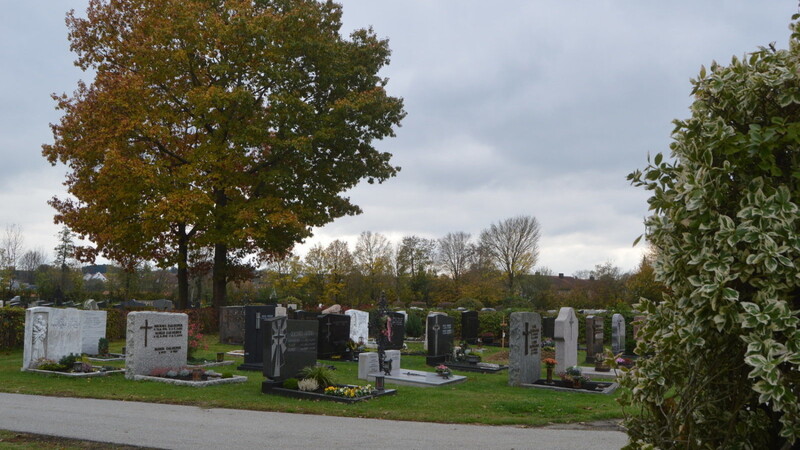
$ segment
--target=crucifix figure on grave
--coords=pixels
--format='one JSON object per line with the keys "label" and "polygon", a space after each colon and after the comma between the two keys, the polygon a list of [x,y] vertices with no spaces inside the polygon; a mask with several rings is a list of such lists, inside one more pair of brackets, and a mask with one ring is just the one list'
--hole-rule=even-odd
{"label": "crucifix figure on grave", "polygon": [[283,359],[286,349],[286,340],[287,320],[279,320],[272,323],[272,346],[271,350],[273,359],[272,362],[272,369],[273,377],[278,377],[281,373],[281,368],[284,362]]}
{"label": "crucifix figure on grave", "polygon": [[145,347],[147,347],[147,342],[148,330],[153,328],[154,327],[150,326],[149,327],[148,320],[145,320],[145,325],[139,328],[145,330],[144,348]]}

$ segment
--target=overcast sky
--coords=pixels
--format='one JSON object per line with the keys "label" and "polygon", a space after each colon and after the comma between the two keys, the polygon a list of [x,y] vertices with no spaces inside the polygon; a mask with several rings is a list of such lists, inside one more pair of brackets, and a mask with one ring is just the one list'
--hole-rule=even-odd
{"label": "overcast sky", "polygon": [[[541,226],[539,265],[568,275],[610,261],[626,271],[636,268],[643,248],[630,245],[644,231],[643,220],[647,213],[646,192],[628,185],[626,174],[645,165],[647,153],[668,152],[673,119],[686,117],[691,100],[689,79],[713,60],[727,64],[731,59],[775,41],[780,49],[787,47],[790,17],[798,10],[797,1],[682,1],[660,2],[618,1],[566,2],[562,1],[382,0],[344,0],[344,33],[371,25],[379,36],[389,38],[393,61],[384,70],[390,94],[404,98],[407,115],[395,138],[379,142],[376,147],[394,154],[393,162],[403,168],[398,176],[380,185],[362,184],[348,194],[364,211],[363,215],[342,218],[320,229],[298,252],[303,253],[312,243],[346,239],[353,245],[361,231],[381,232],[397,243],[406,234],[438,239],[449,232],[466,231],[476,238],[489,225],[517,215],[535,215]],[[65,195],[63,166],[51,167],[41,155],[41,144],[53,142],[48,124],[59,120],[50,93],[72,93],[79,79],[92,80],[73,66],[63,17],[70,8],[82,14],[88,2],[75,0],[19,1],[3,0],[0,21],[0,162],[0,226],[18,225],[23,232],[25,249],[41,249],[52,255],[59,227],[53,224],[48,198]]]}

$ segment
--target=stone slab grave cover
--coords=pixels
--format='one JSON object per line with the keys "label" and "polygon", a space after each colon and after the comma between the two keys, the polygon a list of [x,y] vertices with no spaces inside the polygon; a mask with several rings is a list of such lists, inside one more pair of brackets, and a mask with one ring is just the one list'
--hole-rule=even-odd
{"label": "stone slab grave cover", "polygon": [[350,317],[350,338],[354,343],[366,345],[368,338],[369,312],[354,309],[350,309],[344,313]]}
{"label": "stone slab grave cover", "polygon": [[387,314],[391,323],[391,334],[387,337],[389,338],[387,343],[385,349],[390,350],[399,350],[403,348],[405,336],[405,323],[406,317],[403,313],[389,311]]}
{"label": "stone slab grave cover", "polygon": [[626,339],[625,335],[626,331],[626,326],[624,317],[620,314],[613,314],[611,319],[612,329],[611,343],[612,351],[615,355],[625,352]]}
{"label": "stone slab grave cover", "polygon": [[80,311],[76,309],[63,309],[47,307],[34,307],[26,310],[25,319],[23,361],[22,370],[27,370],[35,360],[43,358],[58,362],[62,358],[71,354],[82,354],[82,340]]}
{"label": "stone slab grave cover", "polygon": [[567,368],[578,365],[577,348],[578,342],[579,326],[578,319],[573,308],[569,307],[561,307],[558,316],[554,321],[554,333],[553,337],[555,344],[555,351],[557,364],[555,370],[556,373],[563,371]]}
{"label": "stone slab grave cover", "polygon": [[245,306],[229,306],[220,308],[220,315],[219,338],[220,343],[229,344],[234,344],[243,345],[245,337]]}
{"label": "stone slab grave cover", "polygon": [[248,305],[244,307],[245,329],[244,352],[244,362],[237,369],[244,370],[263,371],[263,366],[264,344],[265,342],[263,321],[269,318],[275,317],[275,305]]}
{"label": "stone slab grave cover", "polygon": [[429,323],[432,317],[436,315],[443,315],[447,316],[447,314],[442,312],[429,312],[429,313],[426,318],[425,324],[423,344],[424,351],[428,351],[428,337]]}
{"label": "stone slab grave cover", "polygon": [[90,355],[97,355],[99,352],[99,340],[106,337],[107,312],[96,310],[84,310],[79,312],[81,324],[81,352]]}
{"label": "stone slab grave cover", "polygon": [[454,319],[445,315],[436,315],[428,318],[428,351],[426,359],[426,365],[435,366],[444,363],[452,353],[453,349],[454,325]]}
{"label": "stone slab grave cover", "polygon": [[476,344],[478,338],[479,322],[478,311],[465,311],[461,313],[461,340],[465,341],[469,344]]}
{"label": "stone slab grave cover", "polygon": [[129,313],[127,317],[126,346],[126,378],[134,379],[138,376],[149,376],[152,370],[158,368],[179,368],[185,366],[187,362],[188,340],[188,315],[183,313],[173,313],[144,311]]}
{"label": "stone slab grave cover", "polygon": [[513,386],[519,386],[523,384],[531,384],[540,378],[541,363],[540,358],[541,326],[541,317],[538,313],[528,312],[515,312],[510,315],[509,334],[509,378],[508,385]]}
{"label": "stone slab grave cover", "polygon": [[263,375],[273,381],[282,381],[288,378],[295,377],[305,367],[314,365],[317,360],[317,352],[318,330],[317,324],[311,321],[289,319],[285,316],[265,319],[262,324],[264,328],[264,340]]}
{"label": "stone slab grave cover", "polygon": [[347,345],[350,339],[350,316],[343,314],[323,314],[318,317],[319,330],[318,328],[318,340],[317,357],[320,359],[329,359],[335,356],[342,356],[348,349]]}
{"label": "stone slab grave cover", "polygon": [[604,333],[603,326],[604,318],[600,316],[591,315],[586,317],[586,363],[595,364],[595,355],[599,353],[603,353],[604,337]]}

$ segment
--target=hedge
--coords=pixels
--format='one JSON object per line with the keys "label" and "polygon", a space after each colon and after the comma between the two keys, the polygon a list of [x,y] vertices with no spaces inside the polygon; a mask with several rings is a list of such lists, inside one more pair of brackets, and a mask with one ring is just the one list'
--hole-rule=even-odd
{"label": "hedge", "polygon": [[23,346],[24,336],[25,308],[16,307],[0,308],[0,350],[9,350],[19,348]]}

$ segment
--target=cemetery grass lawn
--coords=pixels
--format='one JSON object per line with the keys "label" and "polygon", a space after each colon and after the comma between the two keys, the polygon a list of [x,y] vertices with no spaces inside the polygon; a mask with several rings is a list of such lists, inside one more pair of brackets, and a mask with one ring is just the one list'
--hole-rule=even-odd
{"label": "cemetery grass lawn", "polygon": [[104,449],[127,450],[142,450],[142,447],[138,447],[72,439],[34,434],[0,430],[0,448],[7,449],[57,449],[61,450],[84,449]]}
{"label": "cemetery grass lawn", "polygon": [[[125,379],[123,373],[94,378],[66,378],[19,371],[22,361],[22,350],[0,353],[0,392],[193,405],[205,408],[224,408],[429,422],[498,425],[540,426],[555,423],[589,422],[622,418],[622,410],[615,400],[617,394],[605,395],[559,392],[540,389],[508,387],[508,371],[492,374],[453,371],[469,378],[465,383],[435,388],[420,388],[387,384],[387,388],[396,388],[398,394],[348,405],[333,402],[301,400],[261,393],[262,374],[257,372],[235,370],[242,358],[226,355],[225,359],[235,361],[235,365],[210,368],[221,373],[230,372],[248,377],[248,382],[196,388]],[[357,378],[358,363],[321,361],[336,367],[336,382],[343,384],[367,384]],[[197,356],[213,360],[217,352],[234,350],[242,347],[217,343],[214,334],[206,337],[209,348],[198,352]],[[401,368],[432,371],[425,363],[425,357],[402,355]],[[111,342],[111,352],[120,352],[125,341]],[[487,347],[483,358],[503,350],[496,347]]]}

